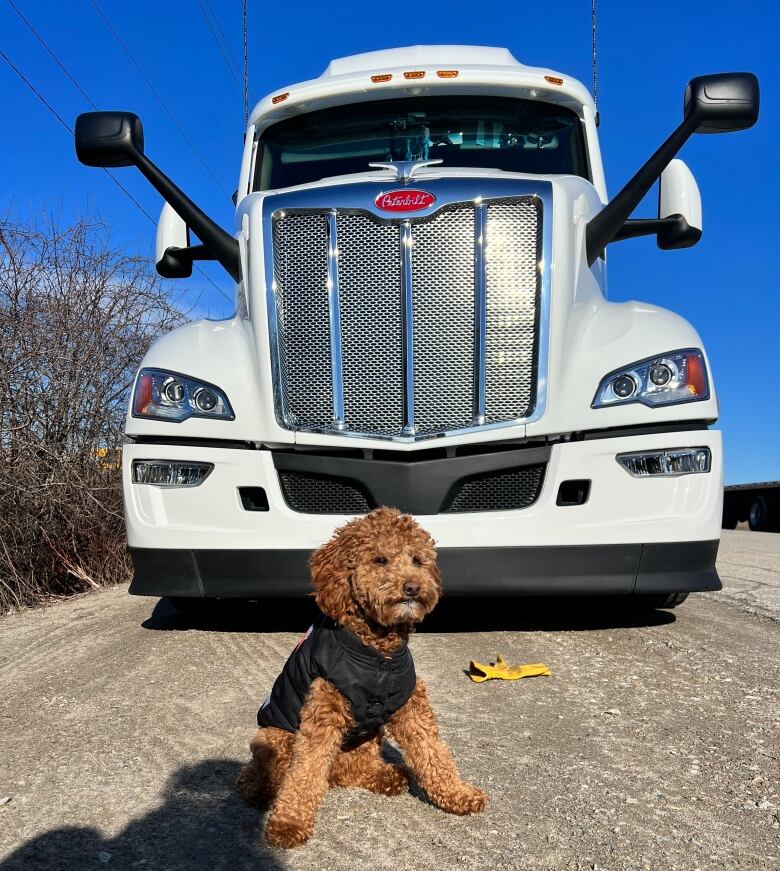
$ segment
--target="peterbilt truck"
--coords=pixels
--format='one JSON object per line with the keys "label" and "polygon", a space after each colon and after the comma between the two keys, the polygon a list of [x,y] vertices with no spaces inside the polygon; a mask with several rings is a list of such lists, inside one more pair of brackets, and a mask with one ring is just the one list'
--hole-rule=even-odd
{"label": "peterbilt truck", "polygon": [[[506,49],[419,45],[335,59],[319,78],[275,90],[254,108],[246,131],[231,232],[220,228],[145,155],[142,123],[132,112],[88,112],[76,120],[76,154],[87,166],[136,166],[165,199],[157,234],[157,269],[166,278],[188,277],[196,260],[217,260],[235,282],[235,313],[226,319],[189,322],[149,348],[131,391],[122,468],[128,543],[135,568],[130,593],[187,600],[298,595],[308,590],[308,558],[345,520],[385,504],[414,515],[436,539],[446,594],[616,594],[662,608],[677,605],[689,592],[721,588],[715,565],[720,534],[723,492],[721,434],[713,427],[719,412],[708,357],[695,328],[678,315],[646,302],[612,302],[606,296],[606,248],[630,237],[654,235],[661,250],[691,246],[701,237],[701,200],[692,173],[675,155],[691,135],[748,129],[758,119],[758,82],[750,72],[695,77],[686,87],[682,122],[615,196],[607,196],[594,101],[583,84],[560,72],[520,64]],[[659,184],[658,216],[631,217],[656,180]]]}

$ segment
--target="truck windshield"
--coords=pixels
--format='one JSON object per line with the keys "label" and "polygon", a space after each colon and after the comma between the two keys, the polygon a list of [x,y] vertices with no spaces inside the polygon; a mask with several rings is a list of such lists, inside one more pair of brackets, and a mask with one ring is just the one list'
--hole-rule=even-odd
{"label": "truck windshield", "polygon": [[370,162],[442,159],[444,167],[483,168],[535,174],[572,174],[588,178],[588,169],[582,125],[575,112],[554,104],[515,98],[472,96],[430,96],[358,103],[319,110],[284,120],[269,127],[259,139],[254,190],[276,189],[313,182],[327,177],[368,171]]}

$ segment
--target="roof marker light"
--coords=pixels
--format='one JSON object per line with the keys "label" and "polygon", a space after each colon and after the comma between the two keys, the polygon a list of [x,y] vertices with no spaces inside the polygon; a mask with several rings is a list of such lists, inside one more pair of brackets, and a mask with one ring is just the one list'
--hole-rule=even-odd
{"label": "roof marker light", "polygon": [[409,71],[403,73],[405,79],[409,80],[418,79],[422,79],[425,75],[425,71]]}
{"label": "roof marker light", "polygon": [[459,70],[437,70],[437,76],[440,78],[456,78],[459,74]]}
{"label": "roof marker light", "polygon": [[372,83],[379,83],[386,82],[392,80],[392,74],[378,74],[376,75],[372,75],[371,78]]}
{"label": "roof marker light", "polygon": [[544,78],[549,84],[559,85],[559,86],[563,84],[563,79],[559,77],[550,76],[545,74]]}
{"label": "roof marker light", "polygon": [[277,95],[272,98],[272,104],[277,104],[282,102],[286,100],[289,96],[289,91],[281,94]]}

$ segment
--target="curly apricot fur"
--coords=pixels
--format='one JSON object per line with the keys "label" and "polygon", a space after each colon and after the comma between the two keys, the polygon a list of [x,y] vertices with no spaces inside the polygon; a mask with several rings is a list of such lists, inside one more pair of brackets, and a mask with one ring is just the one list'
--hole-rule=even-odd
{"label": "curly apricot fur", "polygon": [[[347,699],[325,679],[314,679],[301,711],[301,725],[296,735],[274,727],[259,729],[251,743],[252,758],[239,775],[237,785],[247,801],[261,808],[270,807],[265,833],[269,844],[287,849],[303,844],[313,835],[317,809],[330,786],[359,787],[389,796],[402,793],[413,776],[435,804],[447,812],[461,815],[481,812],[489,800],[482,790],[461,781],[450,751],[439,735],[437,722],[422,681],[418,680],[412,697],[389,721],[387,729],[405,755],[405,765],[385,764],[380,754],[384,731],[359,744],[344,744],[346,734],[355,724]],[[321,611],[351,630],[362,641],[384,654],[392,652],[436,604],[442,592],[433,539],[412,518],[393,509],[383,508],[345,524],[314,554],[311,563],[313,594]]]}

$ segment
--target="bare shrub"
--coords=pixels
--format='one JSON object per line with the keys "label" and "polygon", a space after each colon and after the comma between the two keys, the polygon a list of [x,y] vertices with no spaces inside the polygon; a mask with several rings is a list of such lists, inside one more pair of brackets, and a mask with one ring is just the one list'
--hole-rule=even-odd
{"label": "bare shrub", "polygon": [[130,256],[111,242],[109,230],[103,223],[84,219],[64,229],[52,224],[15,223],[0,219],[0,611],[122,580],[129,576],[122,515],[119,461],[127,394],[140,360],[152,340],[184,320],[146,259]]}

